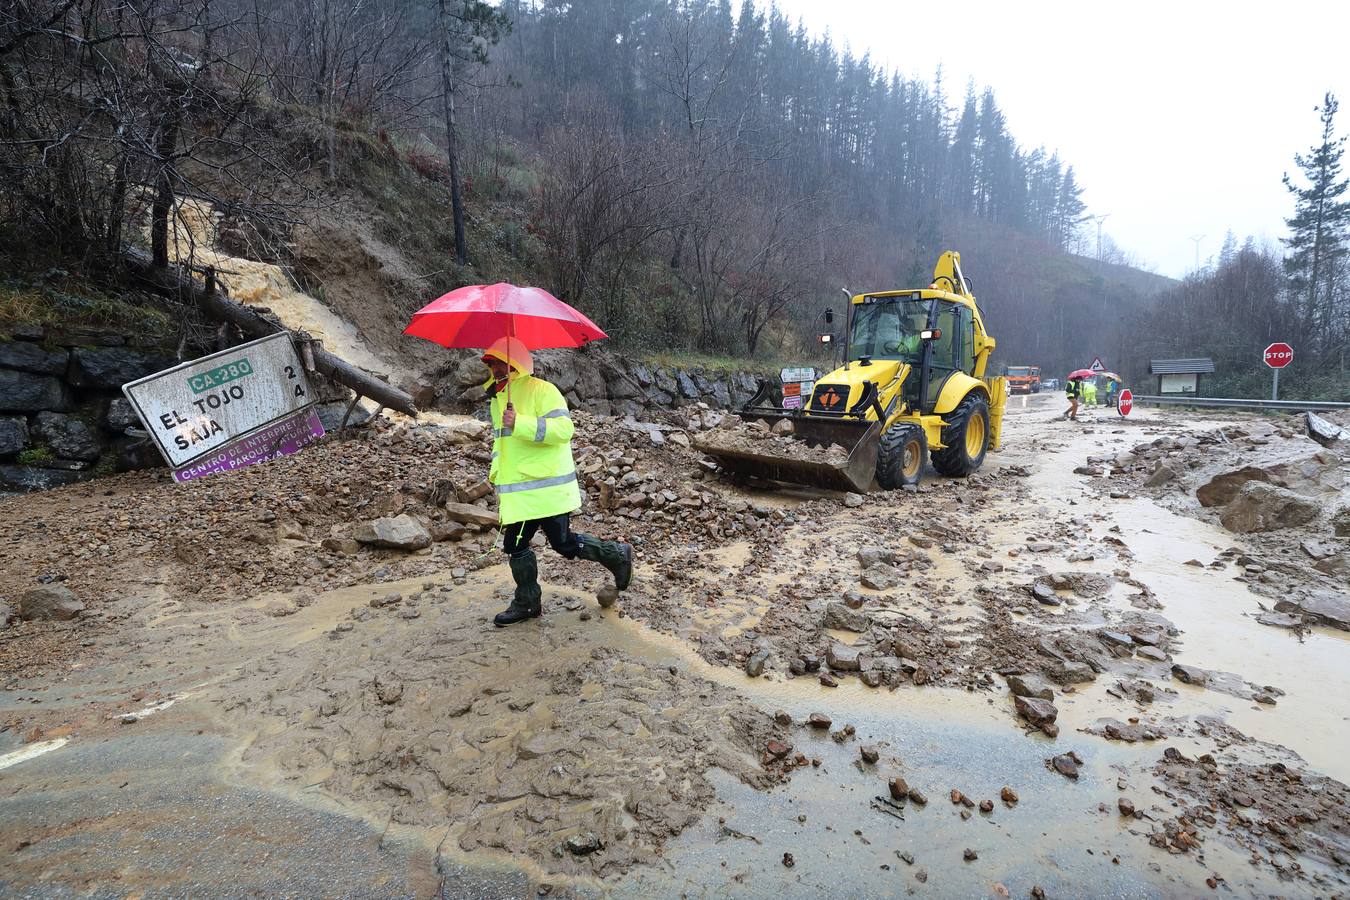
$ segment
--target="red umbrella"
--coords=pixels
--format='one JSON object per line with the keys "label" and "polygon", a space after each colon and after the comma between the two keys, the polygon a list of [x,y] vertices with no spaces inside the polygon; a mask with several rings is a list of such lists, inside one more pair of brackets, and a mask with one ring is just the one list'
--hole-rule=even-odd
{"label": "red umbrella", "polygon": [[451,291],[417,311],[404,333],[428,339],[448,348],[486,348],[502,337],[515,337],[531,349],[578,347],[595,340],[603,339],[608,336],[586,316],[542,289],[498,283],[491,285],[473,285]]}
{"label": "red umbrella", "polygon": [[1088,369],[1079,369],[1070,373],[1067,377],[1068,380],[1092,378],[1096,376],[1096,373]]}

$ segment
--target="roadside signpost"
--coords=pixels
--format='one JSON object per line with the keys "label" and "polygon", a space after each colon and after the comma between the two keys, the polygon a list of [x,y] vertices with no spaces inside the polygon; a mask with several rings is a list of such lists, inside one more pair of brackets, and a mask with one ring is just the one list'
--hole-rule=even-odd
{"label": "roadside signpost", "polygon": [[1094,358],[1088,369],[1095,373],[1100,373],[1106,371],[1106,368],[1099,356]]}
{"label": "roadside signpost", "polygon": [[1124,389],[1118,394],[1117,403],[1117,410],[1122,417],[1128,416],[1132,410],[1133,404],[1133,397],[1132,392],[1128,389]]}
{"label": "roadside signpost", "polygon": [[1275,342],[1266,347],[1263,354],[1264,363],[1273,370],[1272,394],[1270,399],[1274,400],[1278,399],[1279,370],[1289,365],[1293,358],[1293,349],[1289,344],[1282,342]]}
{"label": "roadside signpost", "polygon": [[124,385],[123,392],[180,482],[215,472],[231,470],[297,451],[325,434],[314,410],[315,397],[287,332],[282,332],[174,367]]}
{"label": "roadside signpost", "polygon": [[780,370],[780,378],[782,385],[783,409],[799,409],[803,407],[805,400],[810,397],[814,389],[815,368],[811,367],[786,367]]}

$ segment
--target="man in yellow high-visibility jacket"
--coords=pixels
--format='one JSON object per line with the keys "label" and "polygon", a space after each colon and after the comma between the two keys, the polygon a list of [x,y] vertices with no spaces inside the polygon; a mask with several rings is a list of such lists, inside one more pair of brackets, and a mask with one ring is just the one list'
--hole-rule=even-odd
{"label": "man in yellow high-visibility jacket", "polygon": [[565,399],[555,386],[532,375],[533,365],[528,349],[516,338],[503,338],[490,347],[482,358],[493,374],[489,387],[494,438],[489,477],[498,494],[499,515],[516,590],[510,606],[493,618],[496,625],[505,626],[541,615],[541,590],[537,578],[537,561],[529,542],[540,529],[556,552],[569,559],[583,559],[601,563],[612,573],[617,590],[627,589],[632,574],[632,547],[626,543],[602,540],[570,531],[570,514],[581,507],[581,496],[570,444],[574,430]]}

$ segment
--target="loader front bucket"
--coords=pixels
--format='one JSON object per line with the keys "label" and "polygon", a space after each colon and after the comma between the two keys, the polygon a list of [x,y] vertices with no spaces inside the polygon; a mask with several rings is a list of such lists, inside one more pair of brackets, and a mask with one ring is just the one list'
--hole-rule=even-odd
{"label": "loader front bucket", "polygon": [[795,439],[815,448],[828,448],[834,444],[847,450],[847,461],[837,464],[806,458],[790,458],[774,454],[769,447],[756,448],[753,441],[747,441],[744,446],[729,447],[719,444],[712,435],[695,440],[695,447],[715,459],[724,470],[755,477],[831,489],[863,493],[870,490],[874,479],[879,448],[880,425],[876,421],[774,412],[759,414],[747,410],[740,415],[745,420],[758,419],[772,423],[784,419],[793,421]]}

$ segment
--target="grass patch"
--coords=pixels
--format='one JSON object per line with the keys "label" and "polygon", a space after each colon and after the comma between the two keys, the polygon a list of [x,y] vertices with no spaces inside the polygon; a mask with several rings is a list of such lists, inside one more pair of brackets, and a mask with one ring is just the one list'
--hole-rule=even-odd
{"label": "grass patch", "polygon": [[34,466],[39,466],[53,461],[54,457],[51,451],[46,447],[26,450],[19,453],[16,458],[17,463],[21,465]]}
{"label": "grass patch", "polygon": [[671,369],[700,370],[706,373],[722,375],[740,372],[752,372],[764,374],[776,373],[785,365],[794,365],[798,363],[767,358],[748,359],[721,355],[703,354],[691,351],[672,350],[636,354],[638,359],[650,365]]}
{"label": "grass patch", "polygon": [[114,328],[153,337],[166,337],[174,333],[174,323],[167,312],[134,294],[122,296],[113,295],[83,283],[43,284],[36,285],[10,280],[0,282],[0,330],[23,325],[56,326],[92,326]]}

